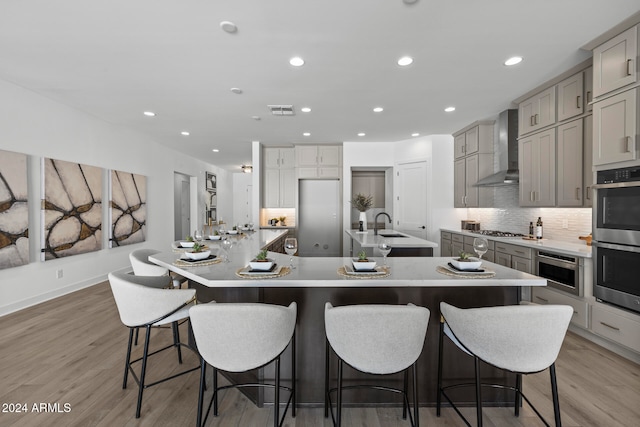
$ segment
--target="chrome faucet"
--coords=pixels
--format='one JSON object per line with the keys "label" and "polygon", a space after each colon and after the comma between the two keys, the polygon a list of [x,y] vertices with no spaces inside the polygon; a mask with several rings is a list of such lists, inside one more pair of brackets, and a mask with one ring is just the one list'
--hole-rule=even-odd
{"label": "chrome faucet", "polygon": [[386,215],[388,219],[390,224],[392,223],[392,220],[389,214],[385,212],[380,212],[375,216],[374,223],[374,235],[377,235],[378,233],[377,225],[378,223],[378,217],[381,215]]}

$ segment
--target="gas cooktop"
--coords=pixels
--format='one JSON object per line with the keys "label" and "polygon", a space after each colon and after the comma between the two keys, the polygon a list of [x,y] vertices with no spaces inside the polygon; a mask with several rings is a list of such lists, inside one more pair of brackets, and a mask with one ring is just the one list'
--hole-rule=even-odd
{"label": "gas cooktop", "polygon": [[492,230],[479,230],[475,231],[471,231],[473,233],[490,236],[493,237],[524,237],[524,234],[504,231]]}

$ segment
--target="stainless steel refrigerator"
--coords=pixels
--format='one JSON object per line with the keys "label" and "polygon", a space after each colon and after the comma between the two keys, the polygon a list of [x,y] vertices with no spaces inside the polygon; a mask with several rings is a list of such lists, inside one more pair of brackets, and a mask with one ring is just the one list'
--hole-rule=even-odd
{"label": "stainless steel refrigerator", "polygon": [[299,180],[299,194],[298,239],[299,255],[309,257],[339,257],[342,253],[341,206],[340,193],[341,195],[340,180]]}

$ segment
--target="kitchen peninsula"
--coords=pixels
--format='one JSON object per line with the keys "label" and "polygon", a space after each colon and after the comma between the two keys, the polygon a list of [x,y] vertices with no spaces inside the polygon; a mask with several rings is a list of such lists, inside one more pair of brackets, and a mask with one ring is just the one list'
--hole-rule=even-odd
{"label": "kitchen peninsula", "polygon": [[[196,288],[199,301],[236,302],[258,302],[287,305],[294,300],[298,304],[297,343],[297,364],[298,400],[302,405],[321,406],[323,401],[325,348],[324,327],[324,304],[328,301],[334,305],[361,304],[414,304],[427,307],[431,312],[430,323],[423,352],[418,362],[419,376],[419,400],[422,405],[429,405],[435,402],[437,356],[438,352],[439,305],[441,300],[462,307],[505,305],[519,303],[520,286],[546,286],[546,280],[491,263],[486,263],[486,268],[495,272],[495,276],[490,278],[453,277],[436,271],[438,267],[447,263],[451,258],[405,257],[388,259],[389,275],[382,277],[354,278],[339,273],[339,269],[350,262],[350,258],[334,257],[311,258],[295,257],[293,263],[296,268],[283,277],[258,279],[253,277],[241,278],[236,273],[247,264],[260,248],[266,246],[287,230],[262,230],[238,239],[230,253],[230,261],[201,267],[179,267],[174,264],[180,253],[166,252],[153,255],[149,259],[189,279],[189,286]],[[357,405],[383,402],[397,405],[396,397],[365,392],[344,394],[345,403]],[[461,354],[451,357],[457,361],[447,364],[446,376],[473,377],[473,365]],[[483,374],[511,382],[515,380],[515,376],[487,367]],[[511,399],[500,392],[487,393],[486,399],[499,404],[506,404]],[[289,256],[270,252],[269,257],[282,265],[289,265]],[[258,404],[269,401],[270,397],[255,394],[249,389],[246,394]],[[345,384],[362,377],[358,373],[348,370],[345,374]],[[272,372],[265,369],[253,380],[272,377]],[[388,378],[389,386],[402,381],[401,374]],[[471,402],[474,396],[460,393],[460,401]],[[284,352],[282,366],[288,366],[289,351]],[[231,381],[247,379],[229,375]],[[210,242],[214,255],[216,242]]]}
{"label": "kitchen peninsula", "polygon": [[433,256],[433,248],[439,247],[437,243],[412,236],[408,234],[393,230],[381,229],[376,236],[373,230],[369,230],[365,232],[361,232],[357,230],[344,230],[351,240],[350,248],[351,256],[356,255],[360,250],[364,250],[370,256],[376,255],[376,249],[379,242],[383,240],[387,241],[392,247],[389,257],[429,257]]}

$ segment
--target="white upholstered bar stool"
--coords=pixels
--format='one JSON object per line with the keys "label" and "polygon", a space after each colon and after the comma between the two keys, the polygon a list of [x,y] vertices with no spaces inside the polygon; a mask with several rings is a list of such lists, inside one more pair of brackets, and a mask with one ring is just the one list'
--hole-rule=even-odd
{"label": "white upholstered bar stool", "polygon": [[[339,427],[341,423],[343,390],[359,388],[370,388],[398,393],[403,396],[403,418],[405,419],[409,407],[408,394],[408,372],[411,367],[413,380],[413,398],[414,414],[409,413],[409,420],[412,426],[419,426],[419,418],[417,388],[417,371],[416,362],[423,349],[430,313],[428,309],[411,304],[405,305],[354,305],[334,307],[328,301],[325,306],[326,353],[325,368],[325,419],[330,411],[334,425]],[[386,375],[404,372],[404,384],[402,390],[383,386],[357,385],[343,386],[343,362],[360,372],[378,375]],[[329,369],[330,347],[338,358],[337,388],[330,388]],[[332,408],[331,396],[334,391],[337,395],[336,416]]]}
{"label": "white upholstered bar stool", "polygon": [[[108,278],[122,323],[130,329],[127,350],[123,383],[125,389],[130,371],[139,387],[135,418],[139,418],[144,389],[195,370],[197,366],[149,384],[145,382],[148,357],[173,347],[177,349],[179,363],[182,364],[181,346],[191,347],[180,342],[178,330],[178,321],[189,318],[189,309],[195,302],[195,289],[162,289],[162,283],[166,284],[165,278],[161,276],[137,276],[125,273],[109,273]],[[171,324],[173,329],[173,343],[149,353],[151,331],[152,327]],[[144,348],[142,357],[131,360],[133,331],[143,327],[146,329]],[[142,362],[139,378],[133,368],[133,363]]]}
{"label": "white upholstered bar stool", "polygon": [[[550,426],[522,392],[522,375],[540,372],[548,368],[550,372],[551,388],[556,427],[561,425],[555,367],[555,363],[564,339],[573,311],[572,307],[564,305],[520,305],[462,309],[440,302],[441,318],[439,348],[437,407],[437,417],[441,414],[441,399],[443,395],[467,425],[471,425],[461,413],[446,393],[448,389],[469,386],[475,386],[477,426],[482,427],[482,386],[507,389],[515,391],[515,416],[519,416],[520,398],[524,398],[545,425]],[[475,383],[454,384],[442,387],[443,341],[444,336],[448,337],[457,347],[474,358],[475,366]],[[480,360],[500,369],[516,373],[516,386],[512,387],[501,384],[482,384],[480,377]]]}
{"label": "white upholstered bar stool", "polygon": [[181,283],[185,281],[186,279],[180,276],[171,276],[169,270],[163,267],[149,261],[148,257],[161,252],[153,249],[139,249],[132,251],[129,255],[130,263],[136,276],[168,276],[168,284],[172,283],[175,288],[180,287]]}
{"label": "white upholstered bar stool", "polygon": [[[190,317],[196,344],[201,357],[201,371],[197,415],[197,427],[203,426],[213,405],[214,416],[218,415],[218,392],[228,388],[251,387],[274,388],[274,427],[282,425],[290,404],[292,408],[292,417],[296,415],[295,387],[296,383],[295,368],[295,331],[297,312],[297,305],[294,301],[287,307],[276,305],[257,303],[212,303],[196,305],[190,309]],[[235,372],[244,372],[265,366],[275,361],[275,385],[262,382],[234,384],[219,387],[217,381],[218,371]],[[282,386],[280,380],[280,356],[290,344],[291,350],[291,387]],[[203,407],[206,367],[207,363],[213,367],[213,394],[203,419]],[[290,392],[281,418],[279,412],[280,389]]]}

